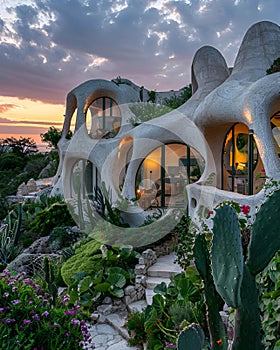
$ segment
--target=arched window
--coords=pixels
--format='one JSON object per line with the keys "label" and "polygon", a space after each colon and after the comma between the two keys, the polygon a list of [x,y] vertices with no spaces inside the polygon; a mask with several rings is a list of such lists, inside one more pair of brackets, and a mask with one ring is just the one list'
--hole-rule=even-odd
{"label": "arched window", "polygon": [[165,206],[180,207],[184,205],[184,189],[187,184],[195,182],[199,179],[204,168],[204,162],[200,154],[195,150],[187,145],[176,143],[170,143],[157,148],[146,157],[139,168],[136,177],[136,194],[139,199],[139,203],[142,208],[146,209],[152,206],[167,207]]}
{"label": "arched window", "polygon": [[245,124],[237,123],[232,126],[226,136],[223,148],[222,181],[222,189],[249,195],[253,194],[257,192],[258,183],[256,182],[257,174],[261,173],[263,167],[262,162],[259,156],[256,144],[253,137],[253,133]]}
{"label": "arched window", "polygon": [[112,99],[108,97],[100,97],[92,102],[92,104],[88,107],[91,113],[91,117],[86,119],[87,127],[90,136],[94,138],[110,138],[115,136],[118,132],[121,125],[121,115],[120,110],[116,102]]}
{"label": "arched window", "polygon": [[88,198],[93,199],[95,194],[94,192],[97,187],[100,187],[101,183],[100,174],[97,168],[91,161],[87,160],[78,160],[75,164],[72,170],[71,179],[72,195],[73,197]]}

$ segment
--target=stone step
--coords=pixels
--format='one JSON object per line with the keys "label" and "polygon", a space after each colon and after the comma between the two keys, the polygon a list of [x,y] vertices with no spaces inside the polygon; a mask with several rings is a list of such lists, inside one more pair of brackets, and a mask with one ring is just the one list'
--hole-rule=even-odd
{"label": "stone step", "polygon": [[147,307],[147,303],[146,300],[141,300],[137,301],[127,305],[127,308],[130,313],[135,312],[141,312]]}
{"label": "stone step", "polygon": [[153,290],[157,285],[163,283],[161,282],[165,282],[167,286],[169,285],[170,281],[170,279],[165,277],[151,277],[149,276],[146,281],[146,288],[149,289]]}
{"label": "stone step", "polygon": [[146,289],[145,292],[146,301],[148,305],[151,305],[152,303],[153,296],[155,295],[154,291],[151,289]]}
{"label": "stone step", "polygon": [[183,270],[178,264],[174,264],[176,257],[175,253],[171,253],[171,254],[164,256],[162,256],[158,258],[156,263],[149,268],[147,272],[148,276],[152,277],[169,278],[183,271]]}

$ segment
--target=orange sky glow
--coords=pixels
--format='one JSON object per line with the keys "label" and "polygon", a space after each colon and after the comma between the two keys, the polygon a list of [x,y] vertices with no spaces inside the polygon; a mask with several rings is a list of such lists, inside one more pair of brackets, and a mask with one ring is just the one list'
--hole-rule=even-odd
{"label": "orange sky glow", "polygon": [[26,137],[30,137],[34,139],[39,146],[42,142],[41,141],[40,134],[46,132],[50,126],[54,126],[61,131],[62,128],[64,117],[63,117],[65,106],[60,104],[49,104],[37,101],[33,101],[29,99],[20,99],[13,97],[0,96],[0,138],[3,138],[11,136],[18,138],[21,136]]}

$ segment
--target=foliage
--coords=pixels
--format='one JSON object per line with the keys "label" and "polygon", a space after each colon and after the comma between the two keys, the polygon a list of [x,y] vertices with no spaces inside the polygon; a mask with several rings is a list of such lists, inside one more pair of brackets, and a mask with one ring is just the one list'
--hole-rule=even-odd
{"label": "foliage", "polygon": [[[185,272],[174,276],[168,286],[163,282],[154,288],[154,292],[157,293],[153,298],[152,304],[148,306],[141,314],[132,314],[128,319],[127,325],[129,333],[131,337],[131,344],[137,345],[146,342],[148,350],[168,348],[167,349],[175,347],[177,337],[180,331],[187,325],[194,322],[198,323],[207,331],[206,325],[205,312],[201,290],[202,285],[201,280],[194,268],[190,267]],[[139,324],[140,332],[138,337],[138,326]],[[143,325],[145,332],[143,334]]]}
{"label": "foliage", "polygon": [[[16,257],[20,249],[18,245],[19,237],[21,232],[22,212],[22,205],[20,202],[18,205],[18,212],[17,217],[13,211],[9,212],[3,224],[0,228],[0,262],[5,265]],[[16,216],[16,218],[13,217]]]}
{"label": "foliage", "polygon": [[140,312],[136,311],[138,312],[133,312],[129,315],[127,320],[126,327],[127,327],[129,336],[130,336],[129,343],[132,346],[146,343],[147,337],[147,335],[145,331],[145,314],[144,312]]}
{"label": "foliage", "polygon": [[36,213],[34,219],[29,223],[28,227],[31,232],[39,234],[41,236],[45,236],[50,234],[54,228],[58,226],[62,226],[66,224],[69,226],[75,226],[75,222],[73,220],[71,215],[68,210],[67,204],[64,202],[58,202],[53,204],[48,208],[40,211]]}
{"label": "foliage", "polygon": [[7,170],[23,170],[24,167],[26,163],[24,159],[20,156],[14,153],[2,153],[0,157],[0,171]]}
{"label": "foliage", "polygon": [[163,105],[156,104],[149,102],[144,102],[140,103],[132,103],[128,106],[133,113],[135,115],[128,120],[131,124],[135,126],[139,124],[158,117],[171,111],[172,110],[170,107]]}
{"label": "foliage", "polygon": [[260,291],[260,306],[262,325],[263,334],[262,335],[262,341],[265,347],[265,350],[276,350],[280,348],[280,317],[279,319],[280,311],[279,297],[280,295],[280,252],[278,252],[267,267],[258,275],[257,279],[258,287]]}
{"label": "foliage", "polygon": [[96,241],[92,240],[93,241],[88,242],[75,250],[75,254],[66,261],[63,265],[61,271],[62,277],[66,285],[70,286],[73,282],[72,276],[73,276],[80,272],[83,272],[88,275],[94,276],[98,272],[101,267],[101,259],[102,257],[100,249],[100,243]]}
{"label": "foliage", "polygon": [[1,325],[0,330],[0,337],[1,347],[6,350],[17,350],[24,349],[28,350],[41,349],[51,349],[62,350],[83,349],[83,345],[90,345],[90,336],[84,320],[88,315],[77,305],[69,309],[68,303],[69,297],[64,294],[59,297],[55,307],[51,307],[53,301],[51,296],[30,278],[26,278],[23,272],[15,276],[11,275],[9,271],[5,270],[0,276],[0,293],[1,297],[0,320]]}
{"label": "foliage", "polygon": [[[235,309],[235,328],[233,346],[233,350],[246,349],[252,347],[255,349],[261,349],[260,324],[260,318],[258,300],[258,292],[256,282],[256,275],[264,270],[280,247],[279,234],[279,204],[280,192],[279,190],[272,193],[259,209],[254,222],[251,228],[251,232],[246,240],[241,240],[242,236],[237,214],[232,207],[225,205],[218,208],[214,220],[212,248],[212,268],[215,285],[218,292],[227,304]],[[248,206],[243,206],[243,212],[248,213]]]}
{"label": "foliage", "polygon": [[54,250],[60,250],[67,247],[74,245],[78,240],[82,238],[84,234],[76,227],[66,226],[56,226],[51,232],[49,241],[50,247]]}
{"label": "foliage", "polygon": [[[48,143],[48,146],[53,148],[57,149],[59,140],[61,139],[62,135],[62,131],[58,130],[56,127],[52,126],[50,127],[49,127],[48,131],[42,134],[40,134],[42,142]],[[69,129],[68,135],[67,133],[66,139],[71,139],[72,135],[72,133]]]}
{"label": "foliage", "polygon": [[29,156],[34,154],[38,152],[38,149],[34,140],[30,138],[21,137],[17,139],[13,137],[9,137],[4,139],[0,139],[0,153],[12,152],[16,155],[22,157]]}
{"label": "foliage", "polygon": [[76,254],[67,260],[62,267],[62,276],[68,287],[71,298],[71,302],[75,303],[77,299],[83,305],[90,306],[98,302],[99,299],[107,295],[111,295],[120,298],[124,296],[124,287],[134,282],[134,266],[139,255],[130,247],[107,247],[104,245],[100,246],[98,242],[94,241],[90,241],[76,250]]}
{"label": "foliage", "polygon": [[178,242],[174,249],[177,256],[175,262],[184,269],[190,265],[194,257],[193,255],[193,251],[194,239],[196,231],[194,226],[192,226],[190,217],[183,215],[180,221],[174,228],[174,235],[178,238]]}
{"label": "foliage", "polygon": [[278,58],[274,60],[274,61],[269,69],[267,69],[266,73],[268,74],[277,73],[275,72],[280,72],[280,57],[278,57]]}
{"label": "foliage", "polygon": [[149,100],[148,98],[147,102],[155,103],[156,99],[156,91],[152,90],[150,91],[148,91]]}
{"label": "foliage", "polygon": [[190,83],[189,85],[183,88],[183,90],[180,95],[176,97],[175,95],[169,98],[165,98],[163,102],[163,104],[171,108],[171,109],[175,109],[177,108],[186,102],[192,95],[192,87]]}

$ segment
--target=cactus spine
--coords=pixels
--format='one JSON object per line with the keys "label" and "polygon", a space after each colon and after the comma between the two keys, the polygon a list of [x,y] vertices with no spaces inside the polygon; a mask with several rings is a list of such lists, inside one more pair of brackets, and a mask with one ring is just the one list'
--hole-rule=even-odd
{"label": "cactus spine", "polygon": [[246,350],[250,349],[261,350],[260,331],[260,318],[258,304],[258,294],[255,277],[260,272],[266,267],[273,256],[280,248],[279,230],[280,224],[279,206],[280,200],[280,191],[275,191],[267,201],[262,206],[257,214],[256,219],[253,225],[248,250],[248,260],[243,254],[241,239],[241,232],[238,223],[237,216],[233,208],[227,206],[223,206],[218,209],[214,219],[212,251],[212,268],[214,281],[218,292],[226,303],[236,309],[235,318],[235,332],[232,350]]}

